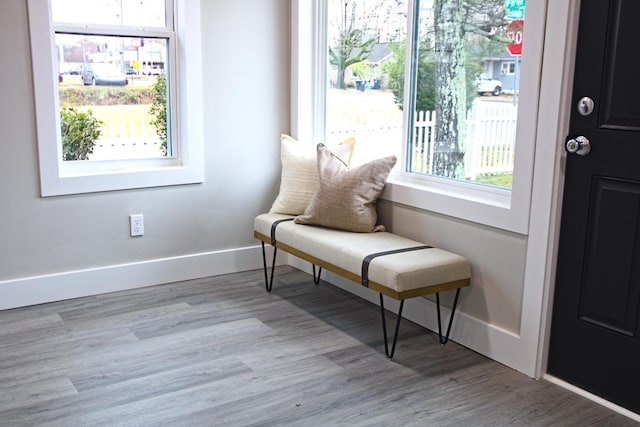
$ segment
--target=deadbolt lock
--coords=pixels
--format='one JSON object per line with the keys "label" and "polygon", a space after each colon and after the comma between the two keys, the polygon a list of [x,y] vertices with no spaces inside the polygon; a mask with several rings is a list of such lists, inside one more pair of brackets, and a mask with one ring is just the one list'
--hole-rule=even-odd
{"label": "deadbolt lock", "polygon": [[578,102],[577,109],[580,115],[584,116],[588,116],[589,115],[594,111],[595,105],[594,100],[589,97],[582,97]]}

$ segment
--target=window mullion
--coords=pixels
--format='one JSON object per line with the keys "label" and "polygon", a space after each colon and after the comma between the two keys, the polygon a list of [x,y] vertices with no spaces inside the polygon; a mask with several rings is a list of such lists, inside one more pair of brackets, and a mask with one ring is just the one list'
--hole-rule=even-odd
{"label": "window mullion", "polygon": [[168,38],[168,43],[167,47],[169,57],[173,59],[169,63],[169,67],[166,80],[167,90],[168,113],[167,122],[167,155],[171,158],[182,158],[183,154],[181,143],[178,143],[180,133],[180,105],[179,92],[177,89],[179,78],[179,63],[177,44],[176,38],[171,34]]}
{"label": "window mullion", "polygon": [[420,0],[408,0],[407,21],[407,32],[405,54],[405,78],[404,93],[405,107],[403,110],[403,154],[401,158],[402,173],[409,173],[411,169],[411,154],[415,128],[413,124],[415,121],[415,104],[417,75],[417,71],[418,39],[418,25]]}
{"label": "window mullion", "polygon": [[327,74],[328,52],[328,37],[327,24],[328,20],[327,13],[328,7],[327,0],[314,2],[318,19],[313,22],[318,26],[314,32],[314,48],[317,53],[313,56],[317,62],[313,68],[316,75],[313,76],[314,86],[314,95],[315,103],[314,108],[316,115],[315,125],[313,131],[313,140],[326,141],[326,88]]}

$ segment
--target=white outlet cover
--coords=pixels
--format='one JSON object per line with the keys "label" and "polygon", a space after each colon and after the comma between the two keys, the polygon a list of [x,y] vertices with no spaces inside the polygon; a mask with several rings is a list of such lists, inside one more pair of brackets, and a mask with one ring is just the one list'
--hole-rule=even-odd
{"label": "white outlet cover", "polygon": [[136,236],[140,236],[144,235],[144,219],[142,214],[135,214],[130,216],[130,234],[132,237]]}

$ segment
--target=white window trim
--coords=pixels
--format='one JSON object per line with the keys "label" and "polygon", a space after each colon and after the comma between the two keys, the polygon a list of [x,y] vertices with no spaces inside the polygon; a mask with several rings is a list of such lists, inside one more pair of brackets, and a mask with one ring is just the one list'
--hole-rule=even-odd
{"label": "white window trim", "polygon": [[202,92],[199,87],[202,80],[200,14],[200,3],[187,0],[175,0],[175,17],[178,37],[177,44],[177,53],[170,69],[176,85],[172,94],[172,123],[174,134],[175,153],[172,157],[157,159],[125,160],[93,162],[89,161],[63,162],[60,143],[60,119],[57,111],[58,99],[54,34],[52,26],[49,0],[28,0],[37,127],[41,191],[43,197],[60,195],[197,183],[204,182]]}
{"label": "white window trim", "polygon": [[[538,105],[546,15],[547,0],[529,0],[526,6],[526,31],[521,70],[516,141],[513,183],[511,191],[453,180],[404,172],[396,172],[389,179],[382,196],[386,200],[525,235],[528,233],[538,112]],[[294,5],[292,9],[292,72],[293,76],[292,99],[292,127],[315,141],[321,141],[324,135],[318,128],[324,125],[324,108],[318,109],[318,94],[318,82],[324,83],[326,76],[325,68],[321,69],[318,60],[326,49],[322,42],[326,28],[306,25],[311,20],[307,14],[325,10],[323,0],[313,0],[311,7],[306,6],[309,0],[292,0]],[[311,42],[312,63],[306,62],[308,55],[302,56],[304,42]],[[309,85],[299,85],[295,82],[315,82],[315,96],[309,92]],[[405,170],[406,157],[401,158],[401,170]],[[409,11],[413,8],[410,0]],[[408,35],[408,44],[412,38]]]}
{"label": "white window trim", "polygon": [[322,0],[292,0],[292,12],[291,84],[291,134],[299,140],[310,142],[324,140],[326,81],[326,57],[319,54],[326,49],[326,3]]}

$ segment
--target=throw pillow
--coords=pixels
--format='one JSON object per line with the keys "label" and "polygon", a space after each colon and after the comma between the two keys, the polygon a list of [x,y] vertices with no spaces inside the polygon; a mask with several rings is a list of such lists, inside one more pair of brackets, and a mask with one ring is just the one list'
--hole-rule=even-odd
{"label": "throw pillow", "polygon": [[[310,203],[316,190],[318,179],[316,156],[316,148],[302,143],[287,135],[281,135],[281,160],[282,166],[280,191],[271,208],[269,213],[276,213],[294,215],[302,214]],[[331,147],[335,154],[348,164],[351,159],[355,143],[355,138],[351,137]]]}
{"label": "throw pillow", "polygon": [[318,144],[317,148],[318,152],[317,158],[319,179],[318,187],[312,201],[303,214],[296,217],[294,221],[299,224],[310,224],[356,232],[368,232],[379,231],[384,228],[376,225],[377,217],[376,202],[382,191],[390,172],[397,160],[395,156],[390,156],[377,159],[351,169],[322,144]]}

